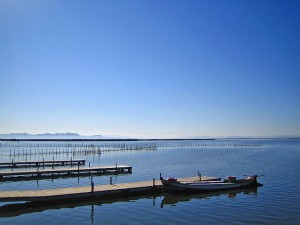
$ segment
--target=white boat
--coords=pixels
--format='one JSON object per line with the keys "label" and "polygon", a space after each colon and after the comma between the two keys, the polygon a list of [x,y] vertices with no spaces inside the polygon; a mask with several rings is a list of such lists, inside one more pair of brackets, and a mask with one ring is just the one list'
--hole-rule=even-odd
{"label": "white boat", "polygon": [[255,176],[250,176],[246,178],[240,179],[235,179],[237,178],[231,176],[226,179],[223,180],[225,181],[206,181],[184,182],[180,182],[175,178],[171,178],[165,179],[162,177],[160,177],[162,183],[166,189],[170,191],[183,192],[200,192],[215,191],[222,190],[239,189],[249,187],[254,187],[261,186],[261,184],[257,182],[257,175],[253,175]]}

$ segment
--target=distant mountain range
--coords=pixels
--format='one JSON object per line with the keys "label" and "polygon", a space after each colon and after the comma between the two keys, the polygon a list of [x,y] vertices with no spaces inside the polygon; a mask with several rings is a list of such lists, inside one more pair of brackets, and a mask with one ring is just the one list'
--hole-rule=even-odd
{"label": "distant mountain range", "polygon": [[102,139],[106,138],[101,135],[86,136],[82,136],[76,133],[51,133],[37,134],[19,133],[12,133],[8,134],[0,134],[0,139]]}
{"label": "distant mountain range", "polygon": [[[85,136],[75,133],[48,133],[38,134],[18,133],[11,133],[7,134],[0,134],[0,139],[28,139],[32,140],[37,139],[78,139],[119,139],[149,139],[147,138],[139,138],[129,137],[113,136],[93,135],[89,136]],[[276,136],[267,136],[261,137],[255,136],[257,137],[245,136],[239,136],[209,137],[199,136],[176,138],[161,138],[164,139],[216,139],[214,138],[221,139],[246,139],[267,138],[294,138],[299,139],[300,137],[299,135],[284,135],[278,136],[280,135]],[[153,138],[156,139],[160,139],[158,138]]]}

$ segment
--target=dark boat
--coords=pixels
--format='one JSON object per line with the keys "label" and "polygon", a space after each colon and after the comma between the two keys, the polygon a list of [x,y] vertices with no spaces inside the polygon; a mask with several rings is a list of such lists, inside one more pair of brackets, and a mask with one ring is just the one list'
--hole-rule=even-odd
{"label": "dark boat", "polygon": [[262,186],[261,184],[257,182],[257,175],[253,175],[255,176],[250,176],[246,178],[240,179],[236,179],[236,177],[231,176],[226,179],[222,181],[206,181],[184,182],[180,182],[175,178],[171,178],[165,179],[162,177],[160,177],[162,183],[167,190],[173,192],[204,192],[213,191],[224,190],[239,189],[251,187],[255,187]]}

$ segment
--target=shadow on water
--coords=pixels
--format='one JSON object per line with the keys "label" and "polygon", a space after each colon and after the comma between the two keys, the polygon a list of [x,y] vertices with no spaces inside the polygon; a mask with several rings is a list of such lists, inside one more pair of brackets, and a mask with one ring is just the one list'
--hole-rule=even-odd
{"label": "shadow on water", "polygon": [[[87,200],[77,199],[65,201],[53,201],[45,203],[46,202],[27,202],[7,204],[0,207],[0,217],[13,217],[31,213],[42,212],[47,210],[67,208],[73,208],[85,206],[91,206],[91,221],[93,221],[94,209],[95,206],[100,206],[106,204],[112,204],[118,202],[132,202],[137,201],[141,199],[153,199],[152,204],[155,208],[156,204],[162,208],[166,205],[171,205],[173,206],[182,202],[186,202],[190,201],[194,199],[204,199],[209,200],[209,198],[214,197],[225,195],[229,198],[233,198],[238,197],[239,194],[257,194],[257,188],[248,188],[246,189],[238,189],[226,191],[211,192],[198,194],[173,194],[169,193],[161,194],[156,194],[132,196],[119,198],[101,199],[97,199]],[[164,199],[157,203],[157,198]]]}
{"label": "shadow on water", "polygon": [[79,173],[79,174],[75,172],[76,173],[67,174],[69,173],[64,174],[54,175],[48,175],[38,176],[38,175],[23,177],[25,176],[18,176],[10,177],[0,178],[0,184],[8,181],[10,182],[29,181],[37,181],[37,184],[39,181],[46,180],[51,180],[52,182],[55,180],[62,179],[77,178],[79,184],[79,182],[80,178],[84,178],[93,176],[94,177],[105,177],[114,175],[115,176],[120,176],[129,175],[133,173],[131,172],[117,172],[111,171],[113,172],[107,172],[103,173],[99,172],[87,173]]}

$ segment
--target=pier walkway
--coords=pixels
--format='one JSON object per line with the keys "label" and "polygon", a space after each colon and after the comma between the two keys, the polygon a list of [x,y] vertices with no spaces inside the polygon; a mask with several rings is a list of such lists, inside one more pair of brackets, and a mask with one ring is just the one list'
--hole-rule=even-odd
{"label": "pier walkway", "polygon": [[[134,195],[150,193],[161,191],[163,190],[163,186],[160,180],[153,180],[151,181],[146,181],[127,183],[116,184],[102,185],[95,186],[92,184],[91,186],[77,187],[54,189],[44,190],[4,191],[0,192],[0,202],[27,201],[39,202],[58,201],[76,200],[77,199],[106,198],[122,196]],[[189,178],[183,178],[177,179],[180,181],[188,181],[199,180],[199,177],[191,177]],[[202,176],[201,180],[217,180],[220,178],[210,177],[206,177]]]}
{"label": "pier walkway", "polygon": [[132,168],[131,166],[121,165],[109,166],[87,167],[79,167],[79,163],[77,167],[73,168],[53,169],[45,169],[41,170],[38,168],[35,170],[12,171],[10,171],[0,172],[0,181],[13,179],[15,178],[27,180],[26,179],[38,178],[44,176],[60,176],[58,177],[64,176],[81,175],[88,174],[86,175],[97,174],[101,174],[124,173],[132,173]]}
{"label": "pier walkway", "polygon": [[71,160],[51,160],[33,161],[13,161],[13,160],[10,162],[0,162],[0,169],[3,168],[8,168],[27,167],[36,167],[59,166],[78,165],[83,165],[85,164],[85,160],[83,159],[72,159],[71,157]]}

